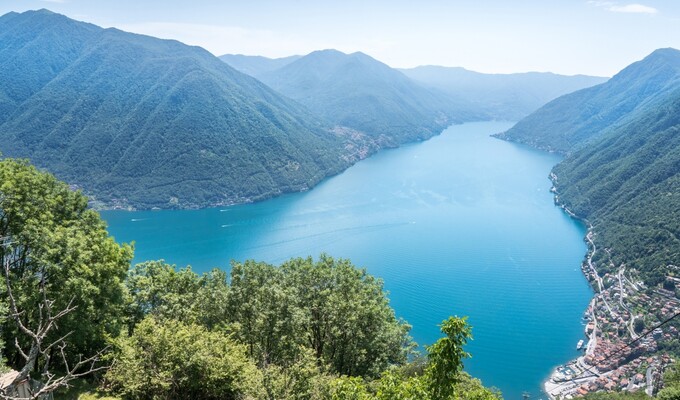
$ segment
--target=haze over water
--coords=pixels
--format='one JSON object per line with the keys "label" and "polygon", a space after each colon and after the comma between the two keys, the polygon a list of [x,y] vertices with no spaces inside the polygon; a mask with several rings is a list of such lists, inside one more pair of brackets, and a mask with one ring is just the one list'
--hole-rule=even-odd
{"label": "haze over water", "polygon": [[576,356],[575,346],[584,331],[580,319],[592,293],[578,267],[585,253],[584,228],[554,205],[547,174],[560,157],[488,137],[510,127],[512,123],[486,122],[453,126],[430,140],[379,153],[305,193],[293,194],[255,204],[200,210],[123,212],[113,211],[101,213],[110,225],[109,231],[119,241],[135,241],[135,262],[162,258],[181,267],[190,264],[197,273],[216,267],[229,268],[229,260],[254,259],[278,264],[290,257],[326,254],[349,259],[383,279],[396,314],[412,324],[412,335],[419,344],[432,344],[440,335],[437,324],[450,315],[468,316],[475,338],[466,348],[474,357],[466,362],[466,370],[489,386],[499,387],[506,399],[519,399],[525,391],[540,399],[540,385],[554,366]]}

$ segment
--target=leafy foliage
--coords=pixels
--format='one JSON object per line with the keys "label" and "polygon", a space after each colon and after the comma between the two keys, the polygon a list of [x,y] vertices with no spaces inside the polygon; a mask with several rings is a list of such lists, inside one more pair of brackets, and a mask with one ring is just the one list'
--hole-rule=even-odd
{"label": "leafy foliage", "polygon": [[328,365],[332,372],[352,376],[378,376],[388,365],[405,363],[410,343],[408,332],[411,327],[396,318],[383,291],[381,281],[356,268],[348,260],[337,260],[323,254],[317,263],[310,258],[290,260],[278,268],[268,264],[249,261],[232,265],[230,286],[226,283],[225,276],[218,271],[199,277],[188,268],[176,271],[174,267],[160,262],[149,262],[138,265],[129,273],[128,286],[131,296],[131,309],[132,321],[138,321],[150,314],[162,320],[175,319],[194,322],[212,328],[220,327],[232,331],[237,339],[246,345],[248,355],[263,367],[273,364],[286,367],[297,363],[310,351],[322,365]]}
{"label": "leafy foliage", "polygon": [[[7,159],[0,161],[0,235],[5,245],[0,247],[1,264],[9,263],[13,293],[23,321],[27,327],[37,320],[43,301],[39,287],[44,288],[55,310],[64,310],[71,300],[76,309],[63,317],[47,341],[53,341],[69,332],[69,344],[72,354],[93,354],[104,348],[106,336],[117,334],[122,325],[124,316],[124,279],[133,253],[129,245],[118,246],[108,235],[104,223],[96,212],[87,209],[87,199],[79,192],[71,191],[67,185],[58,181],[51,175],[40,172],[26,162]],[[6,342],[14,343],[16,337],[23,340],[15,325],[7,320],[0,330]],[[5,349],[10,366],[16,366],[21,359],[13,346]]]}
{"label": "leafy foliage", "polygon": [[106,379],[114,390],[129,399],[242,399],[246,398],[261,399],[264,393],[261,376],[254,363],[248,359],[244,346],[240,345],[223,333],[212,331],[195,324],[187,324],[171,319],[159,321],[152,317],[147,317],[137,325],[135,331],[131,336],[119,338],[116,342],[117,347],[116,362],[106,375]]}
{"label": "leafy foliage", "polygon": [[227,275],[224,271],[217,269],[201,276],[197,275],[188,267],[184,269],[176,270],[174,266],[169,265],[161,261],[148,261],[135,266],[129,271],[126,283],[130,297],[129,311],[130,321],[130,330],[147,315],[152,315],[160,320],[175,319],[186,322],[197,323],[210,329],[226,322],[229,290],[227,280]]}
{"label": "leafy foliage", "polygon": [[455,392],[455,383],[463,367],[462,360],[470,355],[462,349],[471,335],[471,330],[464,319],[451,317],[442,323],[441,330],[446,336],[438,340],[434,345],[427,347],[428,356],[429,362],[425,372],[428,387],[433,399],[437,400],[450,398]]}
{"label": "leafy foliage", "polygon": [[359,158],[345,150],[345,140],[330,131],[325,123],[298,104],[283,97],[249,76],[239,73],[201,48],[77,22],[45,10],[0,16],[0,104],[0,151],[10,157],[25,157],[108,205],[130,205],[143,208],[195,207],[258,200],[283,193],[308,189],[327,176],[338,173]]}
{"label": "leafy foliage", "polygon": [[[206,327],[211,320],[209,331],[224,335],[228,331],[233,339],[242,344],[244,353],[259,366],[259,378],[268,399],[454,399],[495,399],[499,396],[462,372],[462,359],[469,355],[462,348],[471,335],[465,319],[451,318],[442,322],[442,331],[446,336],[428,348],[428,359],[416,358],[408,364],[405,357],[412,348],[407,334],[409,326],[395,318],[393,310],[389,306],[380,281],[353,266],[349,261],[322,255],[316,262],[311,258],[295,258],[278,267],[259,262],[233,263],[230,284],[216,271],[199,277],[188,268],[178,270],[162,262],[149,262],[138,265],[131,271],[128,281],[131,297],[131,314],[141,321],[129,338],[136,338],[139,326],[145,326],[147,337],[164,336],[163,329],[184,329],[180,326],[166,324],[179,318],[194,326]],[[119,351],[124,353],[131,339],[127,338],[118,342]],[[121,386],[116,386],[118,393],[125,393]],[[160,333],[152,334],[153,329],[161,329]]]}

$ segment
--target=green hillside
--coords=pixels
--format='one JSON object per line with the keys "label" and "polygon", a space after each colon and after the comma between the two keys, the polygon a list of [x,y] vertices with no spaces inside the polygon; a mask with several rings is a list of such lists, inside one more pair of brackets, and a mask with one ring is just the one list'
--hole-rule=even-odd
{"label": "green hillside", "polygon": [[670,265],[676,265],[680,257],[680,141],[680,50],[660,49],[626,68],[606,83],[558,98],[518,123],[499,137],[569,154],[566,158],[554,168],[552,177],[557,193],[557,200],[577,216],[586,220],[592,225],[593,239],[599,251],[594,256],[598,269],[606,272],[623,265],[637,269],[648,284],[657,284],[664,280]]}
{"label": "green hillside", "polygon": [[625,125],[647,110],[660,99],[664,98],[674,91],[680,84],[680,51],[668,48],[657,50],[644,59],[629,66],[605,83],[566,95],[552,101],[519,122],[512,128],[499,136],[504,139],[527,144],[541,149],[563,153],[569,153],[581,146],[590,139],[599,135],[606,129],[615,125]]}
{"label": "green hillside", "polygon": [[600,267],[606,269],[611,259],[617,267],[622,264],[641,270],[648,283],[659,283],[666,275],[666,266],[677,263],[680,258],[680,89],[666,99],[653,105],[648,112],[638,115],[629,123],[606,131],[597,141],[576,152],[555,167],[554,172],[557,177],[554,181],[561,202],[578,215],[587,219],[592,223],[596,240],[600,247],[610,249],[596,254]]}
{"label": "green hillside", "polygon": [[107,204],[131,205],[142,208],[197,207],[257,200],[288,192],[309,189],[325,177],[339,172],[361,156],[349,154],[345,140],[302,106],[283,97],[251,77],[236,71],[201,48],[77,22],[45,10],[0,16],[0,149],[5,156],[30,158],[32,162]]}
{"label": "green hillside", "polygon": [[442,92],[428,89],[416,83],[400,72],[362,53],[345,54],[334,49],[314,52],[275,70],[254,75],[259,79],[274,89],[303,104],[315,113],[336,125],[348,127],[364,133],[375,139],[381,147],[392,147],[410,141],[428,139],[452,123],[486,118],[464,102],[458,102]]}

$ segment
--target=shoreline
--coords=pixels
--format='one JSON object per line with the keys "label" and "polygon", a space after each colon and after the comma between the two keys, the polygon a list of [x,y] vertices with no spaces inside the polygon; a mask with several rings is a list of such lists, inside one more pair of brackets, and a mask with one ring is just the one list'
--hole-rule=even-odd
{"label": "shoreline", "polygon": [[[555,367],[542,386],[549,399],[581,397],[589,393],[598,392],[626,391],[631,392],[643,390],[650,396],[657,390],[665,367],[674,362],[670,356],[659,351],[658,342],[678,336],[678,331],[674,328],[647,330],[635,331],[634,322],[652,315],[649,306],[658,307],[662,313],[672,313],[680,311],[680,299],[667,297],[665,293],[659,293],[663,298],[656,296],[658,290],[649,290],[637,276],[633,268],[626,272],[627,265],[613,266],[615,271],[601,276],[592,260],[598,250],[593,239],[596,235],[592,225],[588,220],[579,217],[560,202],[556,184],[557,176],[551,171],[550,176],[555,204],[571,217],[585,224],[587,229],[584,239],[588,244],[588,250],[580,268],[595,293],[584,313],[584,320],[588,321],[584,331],[584,338],[587,342],[583,355]],[[636,308],[643,311],[638,314],[634,313]]]}

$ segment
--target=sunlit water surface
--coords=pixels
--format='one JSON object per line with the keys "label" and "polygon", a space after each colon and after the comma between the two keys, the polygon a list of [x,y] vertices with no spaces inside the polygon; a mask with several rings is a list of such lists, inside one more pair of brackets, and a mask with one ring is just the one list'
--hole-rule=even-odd
{"label": "sunlit water surface", "polygon": [[190,264],[198,273],[216,266],[228,269],[230,260],[254,259],[278,264],[292,257],[324,253],[349,259],[383,279],[396,313],[413,325],[412,336],[420,344],[432,344],[440,335],[437,324],[450,315],[468,316],[475,337],[466,349],[474,355],[466,364],[466,370],[489,386],[499,387],[507,399],[520,399],[524,391],[536,398],[545,398],[539,387],[554,366],[576,356],[575,347],[583,332],[580,320],[591,293],[578,267],[586,249],[583,240],[584,228],[554,206],[547,174],[560,157],[488,137],[510,127],[511,123],[487,122],[453,126],[430,140],[379,153],[315,187],[309,192],[288,195],[260,203],[213,209],[172,211],[103,212],[117,241],[135,241],[135,262],[162,258],[181,267]]}

